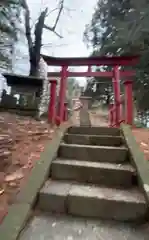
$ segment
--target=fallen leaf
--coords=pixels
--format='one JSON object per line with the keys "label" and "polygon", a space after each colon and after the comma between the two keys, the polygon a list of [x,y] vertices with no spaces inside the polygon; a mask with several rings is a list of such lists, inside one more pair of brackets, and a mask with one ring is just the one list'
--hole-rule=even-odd
{"label": "fallen leaf", "polygon": [[6,182],[10,182],[15,180],[19,180],[19,179],[23,178],[24,175],[23,174],[21,171],[17,171],[11,174],[6,176],[5,179]]}
{"label": "fallen leaf", "polygon": [[9,186],[14,187],[18,186],[17,185],[17,183],[15,182],[9,182]]}
{"label": "fallen leaf", "polygon": [[0,191],[0,195],[2,195],[4,193],[4,189],[1,189]]}
{"label": "fallen leaf", "polygon": [[149,146],[146,144],[147,143],[141,142],[141,145],[145,147]]}

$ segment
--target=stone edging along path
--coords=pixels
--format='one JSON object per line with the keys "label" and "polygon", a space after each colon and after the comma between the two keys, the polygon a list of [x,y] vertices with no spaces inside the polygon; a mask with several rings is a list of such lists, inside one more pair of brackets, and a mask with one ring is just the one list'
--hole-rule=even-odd
{"label": "stone edging along path", "polygon": [[[124,137],[124,140],[128,148],[131,158],[131,160],[135,167],[136,168],[139,181],[139,183],[145,194],[147,202],[149,203],[149,162],[145,160],[144,154],[141,150],[137,142],[136,141],[131,129],[131,127],[125,124],[122,124],[121,127],[122,133]],[[149,209],[148,211],[147,218],[149,218]]]}
{"label": "stone edging along path", "polygon": [[45,149],[41,154],[40,158],[36,163],[31,172],[26,184],[25,185],[21,190],[16,197],[16,199],[15,203],[10,206],[8,213],[0,226],[0,239],[5,240],[16,240],[26,223],[30,216],[32,208],[36,202],[38,195],[38,193],[43,184],[48,177],[50,169],[50,166],[52,161],[56,155],[59,145],[65,132],[70,125],[68,123],[64,123],[66,124],[61,125],[56,131],[52,140],[47,145]]}

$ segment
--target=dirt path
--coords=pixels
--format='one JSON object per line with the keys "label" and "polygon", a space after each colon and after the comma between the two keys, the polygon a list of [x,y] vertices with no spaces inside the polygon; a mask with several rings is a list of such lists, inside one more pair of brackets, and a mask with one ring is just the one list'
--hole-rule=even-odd
{"label": "dirt path", "polygon": [[97,109],[99,110],[95,110],[89,111],[90,117],[91,122],[92,126],[108,126],[108,114],[107,112],[102,110],[103,109]]}

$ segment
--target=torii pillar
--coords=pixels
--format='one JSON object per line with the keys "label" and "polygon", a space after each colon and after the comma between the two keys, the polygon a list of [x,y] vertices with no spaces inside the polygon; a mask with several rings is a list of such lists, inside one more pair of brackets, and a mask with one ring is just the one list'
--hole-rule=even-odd
{"label": "torii pillar", "polygon": [[113,70],[114,75],[113,78],[113,82],[114,98],[114,104],[116,108],[115,113],[115,119],[116,127],[119,127],[120,123],[120,99],[121,101],[120,96],[120,75],[119,66],[115,66]]}
{"label": "torii pillar", "polygon": [[61,76],[60,83],[59,97],[59,101],[58,112],[59,123],[60,125],[63,120],[64,113],[65,109],[65,97],[66,93],[67,79],[68,73],[67,75],[67,70],[68,66],[62,66]]}

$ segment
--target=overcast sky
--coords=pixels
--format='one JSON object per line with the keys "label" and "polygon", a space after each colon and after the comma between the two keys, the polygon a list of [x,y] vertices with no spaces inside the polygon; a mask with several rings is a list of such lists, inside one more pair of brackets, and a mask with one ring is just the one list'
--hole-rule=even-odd
{"label": "overcast sky", "polygon": [[[43,48],[44,53],[55,56],[75,56],[73,57],[82,56],[88,56],[89,52],[83,42],[83,34],[85,27],[85,25],[89,23],[92,17],[97,0],[65,0],[64,3],[65,8],[61,17],[59,23],[57,27],[57,32],[63,36],[63,39],[59,39],[59,38],[45,29],[43,37],[43,42],[45,45],[44,50]],[[31,11],[31,16],[34,22],[39,15],[40,11],[46,7],[49,7],[49,11],[51,11],[57,7],[58,0],[27,0]],[[46,25],[52,26],[56,17],[57,12],[55,11],[49,15],[46,20]]]}

